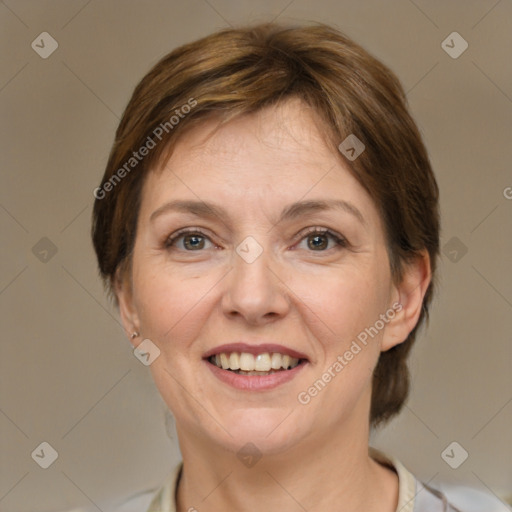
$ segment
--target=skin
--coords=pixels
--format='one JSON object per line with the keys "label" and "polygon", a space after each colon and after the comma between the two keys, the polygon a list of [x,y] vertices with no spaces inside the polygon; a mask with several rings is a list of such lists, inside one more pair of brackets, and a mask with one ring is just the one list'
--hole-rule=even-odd
{"label": "skin", "polygon": [[[144,186],[130,275],[120,276],[115,286],[127,335],[139,330],[141,337],[131,341],[136,346],[149,337],[162,353],[149,367],[159,391],[175,417],[184,468],[177,492],[178,511],[258,510],[307,511],[333,510],[393,512],[398,504],[398,480],[396,474],[368,457],[369,415],[372,373],[380,353],[405,340],[418,321],[423,298],[431,277],[427,252],[409,266],[399,286],[392,281],[381,219],[371,198],[348,170],[340,154],[335,154],[322,139],[322,125],[312,110],[295,98],[230,122],[212,134],[216,123],[210,120],[186,134],[162,169],[149,175]],[[237,340],[255,344],[273,341],[307,354],[309,362],[293,380],[268,391],[239,391],[216,379],[201,357],[208,349]],[[297,394],[308,389],[349,347],[359,333],[376,322],[395,302],[403,305],[401,311],[306,405],[298,403]],[[316,199],[343,199],[355,206],[365,219],[364,225],[349,213],[333,209],[305,214],[292,220],[276,222],[283,207],[296,201]],[[173,199],[212,201],[226,210],[226,219],[200,217],[170,210],[150,222],[151,213]],[[255,239],[264,251],[253,263],[247,263],[235,250],[248,235]],[[263,457],[254,466],[246,467],[235,455],[248,441],[255,445]],[[181,237],[170,247],[165,247],[166,239],[181,228],[199,228],[206,238]],[[329,228],[349,241],[345,248],[326,235],[307,235],[307,228]]]}

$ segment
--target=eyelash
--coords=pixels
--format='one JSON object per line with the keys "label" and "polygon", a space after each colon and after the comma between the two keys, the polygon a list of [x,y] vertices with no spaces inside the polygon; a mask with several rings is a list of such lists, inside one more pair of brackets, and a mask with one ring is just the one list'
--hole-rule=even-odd
{"label": "eyelash", "polygon": [[[335,242],[338,247],[345,248],[349,245],[346,239],[334,232],[326,228],[321,228],[315,227],[304,233],[302,233],[299,237],[298,241],[300,242],[309,236],[315,235],[322,236],[327,235]],[[197,228],[185,228],[166,238],[164,245],[165,248],[171,250],[176,241],[185,235],[197,235],[203,238],[205,238],[211,241],[207,235]],[[184,252],[201,252],[201,250],[195,251],[184,250]],[[319,251],[310,251],[313,252],[326,252],[330,249]]]}

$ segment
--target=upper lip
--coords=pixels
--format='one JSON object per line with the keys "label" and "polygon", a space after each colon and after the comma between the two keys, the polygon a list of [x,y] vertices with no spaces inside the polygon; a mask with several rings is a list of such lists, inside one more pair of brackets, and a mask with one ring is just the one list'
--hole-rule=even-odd
{"label": "upper lip", "polygon": [[304,354],[288,347],[278,344],[273,343],[253,344],[249,344],[242,342],[235,342],[233,343],[225,344],[212,348],[203,354],[203,358],[207,359],[212,356],[222,353],[242,352],[249,353],[256,355],[264,353],[278,353],[288,355],[295,358],[308,360],[308,357]]}

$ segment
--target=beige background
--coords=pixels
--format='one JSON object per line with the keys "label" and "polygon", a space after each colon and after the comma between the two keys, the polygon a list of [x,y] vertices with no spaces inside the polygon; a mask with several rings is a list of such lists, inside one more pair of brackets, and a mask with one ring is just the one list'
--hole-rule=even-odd
{"label": "beige background", "polygon": [[[0,5],[3,54],[0,75],[0,105],[2,122],[2,192],[0,219],[3,238],[1,275],[2,347],[0,362],[0,511],[45,512],[95,505],[157,485],[179,458],[173,426],[164,420],[165,408],[152,383],[149,371],[134,357],[113,310],[106,302],[97,274],[89,235],[93,190],[99,182],[119,118],[135,84],[154,63],[172,48],[227,26],[260,20],[314,20],[332,23],[389,65],[402,80],[414,115],[425,138],[440,185],[443,221],[440,295],[433,308],[430,328],[422,334],[411,359],[415,387],[401,416],[373,439],[373,444],[399,457],[413,472],[433,485],[443,481],[460,481],[505,498],[512,494],[512,355],[511,344],[512,318],[512,171],[512,74],[510,55],[512,44],[512,1],[387,1],[281,0],[254,2],[247,0],[134,1],[66,0],[43,1],[7,0]],[[440,455],[452,441],[457,441],[470,455],[458,469],[451,469]],[[58,459],[47,469],[39,468],[30,454],[45,440],[58,452]],[[467,50],[455,60],[444,51],[440,43],[455,30],[470,44]],[[45,30],[58,42],[58,49],[45,60],[30,45]],[[57,252],[53,255],[47,241],[51,240]]]}

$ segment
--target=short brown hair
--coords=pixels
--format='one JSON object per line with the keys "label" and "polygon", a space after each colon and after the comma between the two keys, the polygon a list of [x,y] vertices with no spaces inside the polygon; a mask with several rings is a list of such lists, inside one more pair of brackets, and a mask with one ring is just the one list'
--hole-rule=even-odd
{"label": "short brown hair", "polygon": [[[399,412],[409,392],[409,376],[406,360],[419,328],[428,318],[428,308],[433,296],[436,262],[439,251],[439,222],[438,189],[428,156],[417,127],[408,111],[405,93],[398,79],[387,67],[350,39],[328,25],[290,26],[269,23],[235,29],[226,29],[176,49],[161,59],[137,85],[120,122],[101,185],[95,190],[92,236],[101,274],[110,296],[117,302],[113,288],[117,270],[124,273],[129,268],[135,239],[141,191],[146,176],[168,157],[179,136],[212,115],[227,121],[239,115],[252,113],[290,97],[299,97],[324,120],[326,140],[345,162],[355,177],[371,196],[383,220],[392,275],[395,283],[401,282],[405,265],[426,248],[430,257],[432,278],[425,295],[418,323],[405,341],[381,354],[373,376],[370,422],[375,427]],[[343,156],[336,147],[351,133],[365,144],[365,151],[353,162]],[[156,131],[161,137],[144,158],[135,160],[134,152],[154,141]]]}

